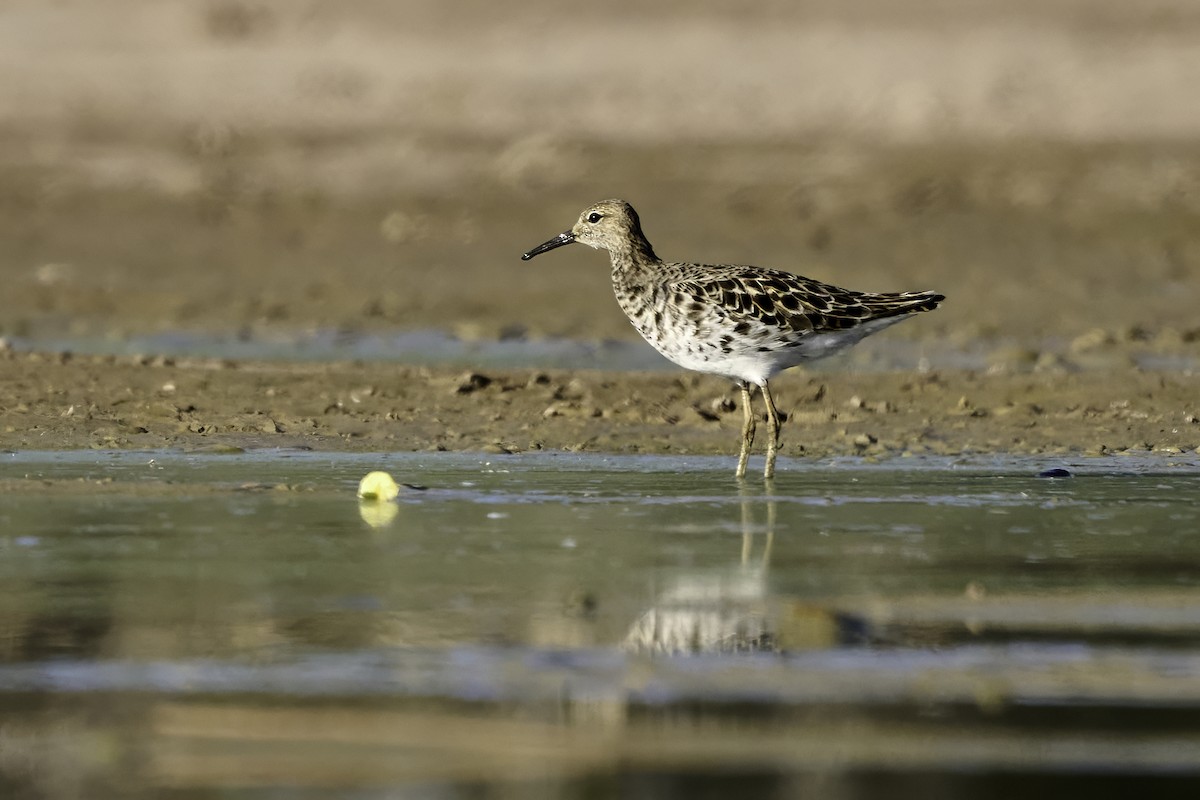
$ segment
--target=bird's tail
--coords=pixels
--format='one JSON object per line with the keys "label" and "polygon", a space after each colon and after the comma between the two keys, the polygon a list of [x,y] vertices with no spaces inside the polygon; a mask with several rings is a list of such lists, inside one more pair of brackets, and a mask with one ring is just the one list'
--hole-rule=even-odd
{"label": "bird's tail", "polygon": [[935,310],[946,297],[942,294],[931,291],[923,292],[885,293],[871,295],[868,299],[864,298],[864,305],[869,306],[875,319]]}

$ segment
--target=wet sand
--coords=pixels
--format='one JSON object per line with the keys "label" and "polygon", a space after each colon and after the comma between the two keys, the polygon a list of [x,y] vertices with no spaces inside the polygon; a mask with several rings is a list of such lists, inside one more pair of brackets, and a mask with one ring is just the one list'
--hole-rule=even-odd
{"label": "wet sand", "polygon": [[[736,453],[741,420],[736,391],[724,380],[685,373],[656,373],[419,368],[377,363],[297,363],[50,355],[0,352],[0,447],[9,449],[158,448],[228,452],[246,448],[289,447],[368,452],[446,450],[498,453],[551,450],[627,453]],[[1069,372],[1061,369],[1020,372],[935,371],[924,373],[825,372],[815,376],[793,371],[777,380],[776,399],[787,416],[782,453],[786,456],[859,455],[886,458],[917,454],[1016,453],[1077,454],[1129,453],[1192,454],[1200,447],[1200,411],[1195,377],[1128,369]]]}

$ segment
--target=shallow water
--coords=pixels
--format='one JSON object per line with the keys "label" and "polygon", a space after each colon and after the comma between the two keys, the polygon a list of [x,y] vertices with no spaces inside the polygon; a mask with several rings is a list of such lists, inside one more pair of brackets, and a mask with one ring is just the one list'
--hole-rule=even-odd
{"label": "shallow water", "polygon": [[[679,369],[641,341],[617,340],[588,341],[549,337],[531,338],[521,334],[499,339],[465,339],[437,330],[415,330],[386,334],[331,330],[246,334],[210,334],[180,331],[112,338],[89,336],[5,337],[6,346],[19,351],[125,356],[151,353],[162,356],[253,360],[312,361],[356,360],[470,367],[485,363],[497,368],[518,369],[675,370]],[[870,344],[805,366],[810,371],[845,370],[848,366],[860,371],[930,369],[986,369],[993,360],[990,354],[1018,349],[1013,342],[980,340],[967,345],[891,338],[873,339]],[[1198,362],[1188,355],[1145,348],[1072,357],[1072,368],[1108,368],[1133,364],[1142,369],[1193,372]],[[1070,341],[1050,340],[1040,343],[1040,352],[1068,354]]]}
{"label": "shallow water", "polygon": [[[783,462],[773,487],[733,482],[731,458],[420,454],[372,456],[276,452],[232,456],[137,453],[7,454],[0,463],[0,619],[0,789],[5,797],[314,797],[353,790],[354,797],[835,795],[926,798],[955,793],[1002,797],[1034,786],[1094,797],[1193,790],[1200,768],[1200,464],[1113,458],[1051,463],[1030,459]],[[420,485],[392,504],[358,504],[356,480],[375,468]],[[1038,478],[1045,467],[1068,467],[1071,478]]]}
{"label": "shallow water", "polygon": [[506,338],[467,340],[439,330],[413,330],[382,334],[328,330],[269,334],[209,334],[197,332],[173,331],[118,338],[55,336],[14,337],[7,340],[10,347],[19,351],[64,352],[103,355],[133,355],[149,353],[173,357],[187,357],[297,361],[334,361],[355,359],[413,364],[477,366],[482,362],[497,368],[560,368],[629,370],[673,368],[671,364],[643,343],[624,341],[583,341],[558,338],[527,338],[522,334]]}
{"label": "shallow water", "polygon": [[[494,368],[521,369],[674,370],[679,369],[641,341],[623,340],[586,341],[551,337],[527,337],[522,331],[497,339],[464,339],[439,330],[411,330],[385,334],[323,329],[317,331],[223,334],[175,331],[117,337],[42,335],[3,338],[5,345],[19,351],[125,356],[151,353],[162,356],[253,360],[310,361],[358,360],[433,365],[456,365],[469,368],[485,363]],[[1139,368],[1191,374],[1200,367],[1193,354],[1148,345],[1082,354],[1073,352],[1070,341],[1052,338],[1022,349],[1015,341],[981,340],[968,343],[941,341],[916,341],[895,337],[881,337],[864,346],[806,365],[807,371],[845,370],[848,366],[858,371],[929,369],[985,369],[996,361],[996,354],[1017,351],[1067,356],[1072,369],[1124,368],[1132,364]],[[1032,368],[1032,363],[1015,366]]]}

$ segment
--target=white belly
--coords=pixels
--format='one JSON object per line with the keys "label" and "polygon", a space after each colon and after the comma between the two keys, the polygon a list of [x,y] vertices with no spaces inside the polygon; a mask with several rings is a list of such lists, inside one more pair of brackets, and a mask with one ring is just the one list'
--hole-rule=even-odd
{"label": "white belly", "polygon": [[733,380],[762,385],[780,372],[805,362],[831,356],[851,346],[870,334],[906,318],[899,316],[870,322],[848,330],[767,335],[757,332],[743,339],[736,339],[722,346],[722,332],[701,330],[692,336],[681,335],[677,332],[639,329],[645,339],[668,359],[686,369],[725,376]]}

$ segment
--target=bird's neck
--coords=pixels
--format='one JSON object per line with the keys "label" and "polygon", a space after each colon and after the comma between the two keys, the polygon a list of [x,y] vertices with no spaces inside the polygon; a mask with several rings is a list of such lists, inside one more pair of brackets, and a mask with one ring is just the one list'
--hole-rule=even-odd
{"label": "bird's neck", "polygon": [[609,249],[614,281],[626,282],[631,280],[635,281],[644,274],[653,270],[662,264],[648,240],[637,230],[634,235],[622,242],[621,247]]}

